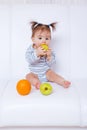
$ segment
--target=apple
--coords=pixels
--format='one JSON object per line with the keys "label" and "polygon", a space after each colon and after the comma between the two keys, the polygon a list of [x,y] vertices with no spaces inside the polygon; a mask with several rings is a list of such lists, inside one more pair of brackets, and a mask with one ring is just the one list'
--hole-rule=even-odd
{"label": "apple", "polygon": [[50,95],[51,94],[53,89],[51,85],[48,83],[42,83],[40,86],[40,92],[44,95]]}
{"label": "apple", "polygon": [[48,44],[47,46],[44,42],[42,45],[41,43],[41,47],[45,50],[47,51],[49,49]]}

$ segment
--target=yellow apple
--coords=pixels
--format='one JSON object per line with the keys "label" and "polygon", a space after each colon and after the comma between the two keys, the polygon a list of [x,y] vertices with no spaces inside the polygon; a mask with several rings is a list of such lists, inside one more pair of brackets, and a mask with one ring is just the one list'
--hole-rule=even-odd
{"label": "yellow apple", "polygon": [[51,85],[48,83],[42,83],[40,86],[40,91],[43,95],[47,95],[51,94],[53,89]]}
{"label": "yellow apple", "polygon": [[49,49],[48,44],[47,46],[44,42],[42,45],[41,43],[41,47],[45,50],[47,51]]}

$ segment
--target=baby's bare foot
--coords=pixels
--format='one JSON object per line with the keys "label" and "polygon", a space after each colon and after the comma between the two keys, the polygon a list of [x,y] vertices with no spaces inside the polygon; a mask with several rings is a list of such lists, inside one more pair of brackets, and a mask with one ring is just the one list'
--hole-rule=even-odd
{"label": "baby's bare foot", "polygon": [[37,88],[35,89],[39,89],[40,87],[40,83],[36,83],[35,87]]}
{"label": "baby's bare foot", "polygon": [[70,86],[71,82],[66,80],[64,80],[62,85],[64,88],[68,88]]}
{"label": "baby's bare foot", "polygon": [[37,90],[38,89],[40,88],[40,84],[41,84],[39,80],[40,79],[36,79],[36,77],[33,81],[33,84]]}
{"label": "baby's bare foot", "polygon": [[31,80],[30,81],[33,86],[37,89],[41,88],[40,87],[40,83],[41,84],[38,78],[34,77],[36,78],[31,78]]}

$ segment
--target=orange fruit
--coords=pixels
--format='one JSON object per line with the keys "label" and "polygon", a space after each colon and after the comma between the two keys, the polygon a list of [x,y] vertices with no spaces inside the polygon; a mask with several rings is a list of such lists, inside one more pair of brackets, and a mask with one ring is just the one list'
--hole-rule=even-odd
{"label": "orange fruit", "polygon": [[24,79],[20,80],[19,80],[16,87],[17,91],[20,95],[28,95],[30,93],[31,89],[31,84],[28,80]]}

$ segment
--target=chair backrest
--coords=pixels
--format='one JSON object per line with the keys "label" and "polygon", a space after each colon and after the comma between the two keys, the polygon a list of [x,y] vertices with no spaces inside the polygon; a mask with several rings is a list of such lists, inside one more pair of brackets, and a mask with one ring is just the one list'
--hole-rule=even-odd
{"label": "chair backrest", "polygon": [[29,23],[31,20],[35,20],[42,23],[48,24],[57,20],[58,24],[55,32],[52,33],[52,39],[51,46],[55,52],[56,54],[56,62],[57,60],[55,67],[54,66],[56,72],[70,78],[86,78],[87,76],[87,68],[86,70],[87,64],[87,57],[86,59],[87,51],[87,37],[86,39],[87,31],[87,15],[84,14],[87,12],[87,8],[85,7],[70,7],[68,8],[64,6],[49,5],[43,6],[45,5],[30,5],[26,6],[20,5],[16,6],[16,5],[11,7],[9,6],[1,6],[0,9],[0,78],[23,77],[29,72],[28,68],[28,64],[25,59],[25,54],[26,50],[30,43],[31,44],[32,44],[31,37],[31,29]]}

